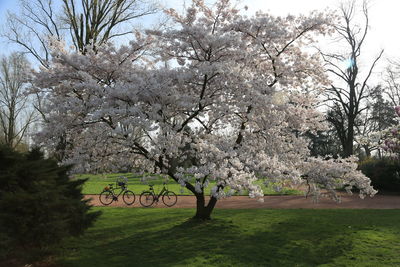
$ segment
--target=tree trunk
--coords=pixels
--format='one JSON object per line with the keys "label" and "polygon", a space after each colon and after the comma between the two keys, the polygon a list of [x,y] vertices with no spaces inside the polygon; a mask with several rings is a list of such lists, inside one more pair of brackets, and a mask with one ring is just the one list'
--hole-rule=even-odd
{"label": "tree trunk", "polygon": [[371,150],[368,146],[364,146],[364,150],[366,155],[366,157],[370,158],[371,156]]}
{"label": "tree trunk", "polygon": [[205,202],[205,198],[203,193],[199,194],[196,194],[196,213],[193,219],[202,220],[210,220],[211,218],[211,216],[210,216],[214,208],[217,201],[217,198],[213,197],[214,196],[211,197],[206,207]]}
{"label": "tree trunk", "polygon": [[351,156],[352,154],[353,156],[353,144],[352,139],[348,139],[346,143],[346,147],[345,145],[344,150],[343,156],[346,158]]}
{"label": "tree trunk", "polygon": [[[197,192],[192,184],[188,182],[186,182],[185,187],[195,195],[196,199],[196,213],[193,218],[193,219],[200,220],[210,220],[211,218],[211,214],[215,206],[218,199],[212,196],[211,196],[209,201],[207,205],[206,204],[204,193],[203,191],[200,193]],[[179,180],[178,179],[170,169],[168,172],[168,174],[171,178],[177,182],[179,182]],[[159,166],[163,167],[163,165],[161,161],[159,165]],[[223,187],[219,187],[220,190]]]}
{"label": "tree trunk", "polygon": [[353,155],[353,151],[354,133],[354,119],[351,115],[349,118],[347,133],[345,145],[344,150],[344,158],[349,157]]}
{"label": "tree trunk", "polygon": [[15,130],[16,123],[15,118],[15,101],[12,101],[12,103],[10,107],[9,108],[8,128],[8,131],[6,137],[6,145],[12,149],[14,149]]}

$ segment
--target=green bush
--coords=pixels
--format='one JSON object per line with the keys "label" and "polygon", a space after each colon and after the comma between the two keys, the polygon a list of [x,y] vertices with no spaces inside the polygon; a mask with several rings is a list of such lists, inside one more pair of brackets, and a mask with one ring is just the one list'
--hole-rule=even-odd
{"label": "green bush", "polygon": [[0,147],[0,259],[9,258],[16,258],[31,261],[39,260],[53,251],[62,239],[69,236],[76,236],[82,234],[95,220],[99,216],[99,212],[89,212],[90,207],[80,191],[85,180],[70,180],[67,173],[70,167],[59,167],[56,161],[44,158],[42,153],[37,149],[25,154],[13,151],[4,147]]}
{"label": "green bush", "polygon": [[400,192],[400,161],[397,159],[386,158],[380,159],[369,158],[359,163],[359,168],[365,175],[371,179],[371,183],[375,189],[383,191]]}

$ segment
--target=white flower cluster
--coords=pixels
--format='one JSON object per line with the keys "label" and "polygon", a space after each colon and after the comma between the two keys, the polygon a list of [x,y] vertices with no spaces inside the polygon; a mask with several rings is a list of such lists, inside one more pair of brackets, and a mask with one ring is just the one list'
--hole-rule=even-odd
{"label": "white flower cluster", "polygon": [[309,188],[309,193],[313,195],[317,200],[321,194],[321,189],[325,189],[327,194],[337,201],[341,201],[336,193],[335,189],[345,189],[349,194],[353,188],[358,188],[360,197],[363,198],[367,195],[372,196],[378,192],[370,185],[371,181],[359,170],[357,170],[357,158],[353,156],[348,158],[329,159],[329,160],[318,158],[309,158],[307,162],[303,166],[303,176]]}

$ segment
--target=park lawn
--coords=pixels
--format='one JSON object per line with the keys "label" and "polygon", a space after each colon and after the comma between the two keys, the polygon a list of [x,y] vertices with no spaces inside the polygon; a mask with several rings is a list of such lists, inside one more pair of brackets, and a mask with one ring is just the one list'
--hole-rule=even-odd
{"label": "park lawn", "polygon": [[[116,173],[112,174],[96,174],[98,175],[90,174],[81,174],[75,175],[74,179],[82,179],[87,178],[88,180],[84,185],[82,190],[83,194],[100,194],[104,187],[111,183],[115,184],[116,179],[121,176],[125,176],[128,180],[128,186],[129,190],[132,190],[135,194],[139,194],[144,191],[147,191],[149,187],[148,184],[153,184],[156,192],[158,192],[162,189],[163,185],[164,179],[158,176],[153,176],[149,178],[145,181],[142,181],[142,176],[131,174],[133,173]],[[277,192],[270,186],[265,186],[261,180],[256,182],[261,186],[263,190],[265,195],[288,195],[303,194],[301,191],[289,188],[282,188],[281,192]],[[190,191],[182,187],[174,181],[170,179],[167,185],[168,189],[174,192],[179,195],[193,195]],[[211,182],[205,195],[209,195],[209,192],[215,183]],[[243,191],[241,195],[248,195],[247,191]],[[119,190],[115,191],[119,193]]]}
{"label": "park lawn", "polygon": [[100,207],[95,209],[103,211],[102,215],[92,228],[91,227],[83,237],[70,239],[65,241],[57,259],[58,264],[62,266],[97,266],[221,266],[358,266],[400,266],[400,210],[314,210],[310,209],[282,210],[255,209],[241,210],[215,209],[212,221],[198,222],[187,219],[194,215],[194,209],[120,208]]}

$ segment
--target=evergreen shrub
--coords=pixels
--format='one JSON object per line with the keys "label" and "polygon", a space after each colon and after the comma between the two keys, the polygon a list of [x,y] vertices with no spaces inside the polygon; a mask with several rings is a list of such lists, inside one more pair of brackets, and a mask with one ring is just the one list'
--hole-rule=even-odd
{"label": "evergreen shrub", "polygon": [[0,262],[6,258],[12,258],[23,259],[27,261],[37,261],[53,252],[62,239],[71,236],[81,235],[95,220],[99,216],[99,212],[90,212],[91,207],[83,197],[81,190],[83,183],[87,180],[70,180],[68,173],[70,166],[59,166],[55,160],[45,158],[38,148],[26,153],[20,153],[0,146]]}

